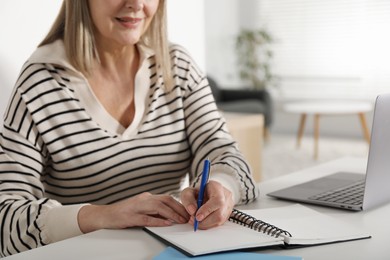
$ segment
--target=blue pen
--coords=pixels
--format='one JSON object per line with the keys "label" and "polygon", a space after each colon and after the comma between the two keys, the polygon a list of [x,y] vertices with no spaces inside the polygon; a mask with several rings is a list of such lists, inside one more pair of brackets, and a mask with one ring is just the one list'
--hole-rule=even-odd
{"label": "blue pen", "polygon": [[[198,209],[202,206],[204,197],[205,189],[209,178],[210,166],[210,162],[207,158],[204,162],[203,172],[202,173],[202,177],[200,185],[200,188],[198,196],[197,205],[197,209]],[[198,222],[195,217],[194,226],[194,231],[197,231],[198,226]]]}

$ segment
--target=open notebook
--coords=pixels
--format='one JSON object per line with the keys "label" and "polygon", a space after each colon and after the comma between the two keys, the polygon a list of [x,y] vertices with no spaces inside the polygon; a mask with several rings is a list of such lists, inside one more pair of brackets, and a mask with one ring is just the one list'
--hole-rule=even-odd
{"label": "open notebook", "polygon": [[251,210],[246,210],[245,213],[240,211],[233,211],[230,220],[223,225],[214,229],[193,231],[193,226],[186,224],[177,224],[167,227],[145,227],[146,231],[188,254],[194,256],[212,253],[242,249],[276,246],[288,247],[289,246],[304,246],[340,242],[361,239],[371,237],[359,227],[355,227],[345,222],[326,215],[299,204],[295,204],[290,206],[275,208]]}

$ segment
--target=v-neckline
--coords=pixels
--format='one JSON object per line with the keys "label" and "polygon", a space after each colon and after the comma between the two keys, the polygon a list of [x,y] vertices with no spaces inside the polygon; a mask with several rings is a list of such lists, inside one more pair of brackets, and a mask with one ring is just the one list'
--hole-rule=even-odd
{"label": "v-neckline", "polygon": [[125,127],[106,110],[93,91],[87,79],[84,77],[80,86],[75,87],[75,91],[80,101],[85,107],[86,111],[92,118],[96,122],[104,129],[113,134],[125,139],[136,134],[145,112],[145,106],[147,101],[150,85],[149,61],[141,54],[141,65],[136,75],[134,83],[134,102],[135,112],[133,120],[129,126]]}

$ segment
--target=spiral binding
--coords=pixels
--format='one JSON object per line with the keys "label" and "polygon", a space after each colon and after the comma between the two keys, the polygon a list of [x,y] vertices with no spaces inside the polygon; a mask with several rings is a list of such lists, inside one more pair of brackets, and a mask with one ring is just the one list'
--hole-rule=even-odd
{"label": "spiral binding", "polygon": [[250,228],[256,231],[270,235],[276,237],[278,237],[282,235],[292,237],[292,235],[287,231],[282,229],[263,221],[257,219],[239,210],[235,209],[233,209],[232,213],[229,218],[229,220],[233,222]]}

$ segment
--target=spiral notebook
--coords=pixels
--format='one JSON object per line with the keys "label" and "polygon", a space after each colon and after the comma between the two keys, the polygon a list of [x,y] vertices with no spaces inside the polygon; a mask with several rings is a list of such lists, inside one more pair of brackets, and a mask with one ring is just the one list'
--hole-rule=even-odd
{"label": "spiral notebook", "polygon": [[347,222],[326,215],[299,204],[294,204],[290,206],[283,207],[242,211],[234,210],[228,222],[219,227],[208,230],[199,230],[195,233],[192,226],[188,224],[176,224],[166,227],[146,227],[145,230],[170,245],[180,250],[188,255],[194,256],[212,253],[252,248],[275,247],[307,246],[349,241],[368,238],[372,237],[360,227],[356,227]]}
{"label": "spiral notebook", "polygon": [[[240,252],[236,251],[236,252],[221,253],[205,255],[196,257],[196,260],[302,260],[302,257],[294,256],[284,256],[265,254],[246,252]],[[167,247],[166,249],[151,259],[154,260],[180,260],[193,258],[186,255],[171,247]]]}

